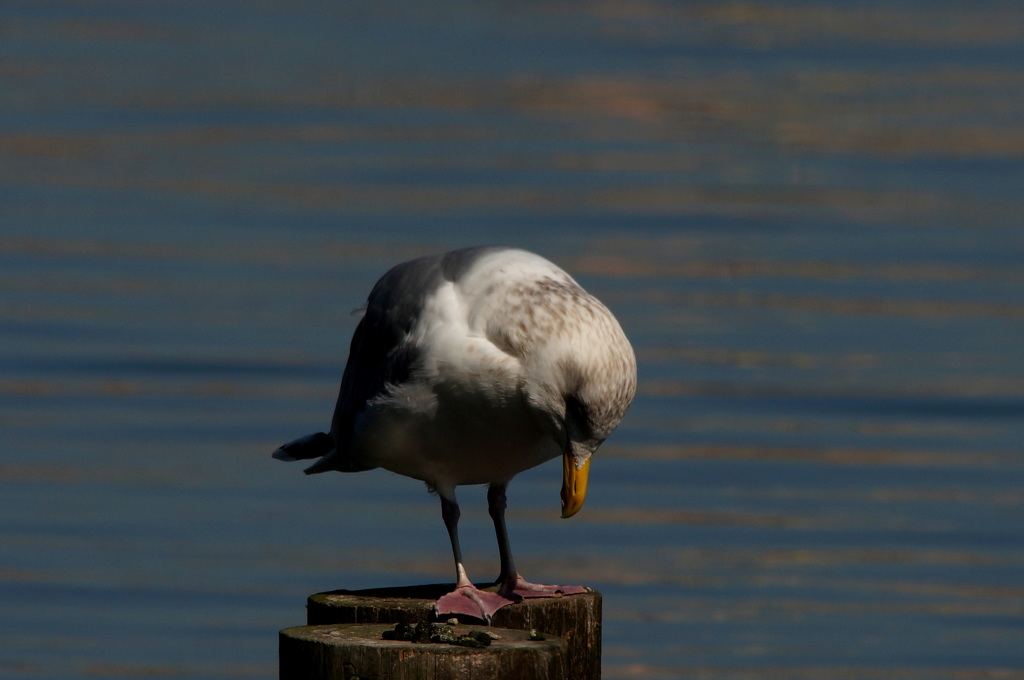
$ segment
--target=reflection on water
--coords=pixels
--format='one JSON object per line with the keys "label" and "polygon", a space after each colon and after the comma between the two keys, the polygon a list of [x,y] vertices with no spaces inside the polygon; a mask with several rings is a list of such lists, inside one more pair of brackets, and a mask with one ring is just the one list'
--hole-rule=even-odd
{"label": "reflection on water", "polygon": [[[1013,3],[735,3],[374,4],[203,3],[178,7],[115,0],[95,6],[55,2],[0,9],[0,408],[3,559],[0,563],[0,673],[14,677],[274,677],[277,629],[303,622],[305,595],[320,590],[434,582],[450,573],[447,540],[434,503],[419,484],[381,472],[308,479],[268,458],[275,445],[327,423],[358,306],[383,270],[406,257],[477,243],[508,243],[537,250],[567,268],[614,309],[636,346],[642,380],[633,410],[594,463],[588,507],[570,522],[557,521],[559,472],[549,465],[524,474],[509,487],[511,529],[523,569],[536,581],[582,581],[605,592],[605,678],[1024,678],[1020,625],[1024,612],[1024,274],[1023,47],[1024,10]],[[481,489],[461,489],[470,573],[491,574],[498,567]]]}

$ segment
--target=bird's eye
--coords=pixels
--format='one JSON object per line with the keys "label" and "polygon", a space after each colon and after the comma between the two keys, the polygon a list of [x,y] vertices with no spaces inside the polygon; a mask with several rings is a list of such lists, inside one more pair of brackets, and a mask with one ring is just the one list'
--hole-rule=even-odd
{"label": "bird's eye", "polygon": [[570,420],[575,423],[577,427],[581,428],[586,427],[589,421],[589,411],[587,405],[574,396],[570,396],[566,398],[566,420]]}

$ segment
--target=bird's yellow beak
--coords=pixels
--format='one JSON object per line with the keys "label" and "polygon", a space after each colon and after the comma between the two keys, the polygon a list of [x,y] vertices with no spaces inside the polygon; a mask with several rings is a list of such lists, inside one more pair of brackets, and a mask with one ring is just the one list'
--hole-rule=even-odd
{"label": "bird's yellow beak", "polygon": [[561,518],[568,518],[577,513],[583,506],[586,494],[590,463],[589,457],[578,470],[575,465],[575,461],[570,448],[563,455],[563,484],[561,492],[562,511]]}

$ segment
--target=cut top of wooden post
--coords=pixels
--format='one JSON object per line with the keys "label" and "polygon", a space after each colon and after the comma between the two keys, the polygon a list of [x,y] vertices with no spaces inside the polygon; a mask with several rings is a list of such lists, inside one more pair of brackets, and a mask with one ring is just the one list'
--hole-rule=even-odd
{"label": "cut top of wooden post", "polygon": [[[601,671],[601,594],[595,590],[586,593],[553,598],[533,598],[498,609],[491,623],[495,627],[527,631],[534,629],[566,640],[568,644],[567,679],[572,680],[599,680]],[[449,617],[435,617],[434,601],[454,588],[449,584],[428,585],[371,589],[354,591],[342,590],[314,594],[308,598],[307,621],[309,625],[349,623],[374,624],[418,623],[428,621],[443,621]],[[485,624],[470,618],[462,618],[461,623],[480,626]]]}

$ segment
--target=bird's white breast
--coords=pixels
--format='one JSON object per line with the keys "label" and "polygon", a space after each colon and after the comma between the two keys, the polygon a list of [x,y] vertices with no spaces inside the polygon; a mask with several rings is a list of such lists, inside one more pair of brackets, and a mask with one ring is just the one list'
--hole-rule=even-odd
{"label": "bird's white breast", "polygon": [[488,328],[499,322],[513,282],[561,272],[541,258],[517,251],[501,251],[481,257],[458,281],[446,281],[424,298],[423,308],[407,339],[416,347],[416,363],[407,382],[392,387],[387,397],[374,403],[363,420],[359,446],[373,457],[375,463],[394,472],[421,479],[440,489],[465,484],[506,482],[519,472],[561,455],[561,446],[541,427],[524,390],[524,362],[495,344],[488,334]]}

